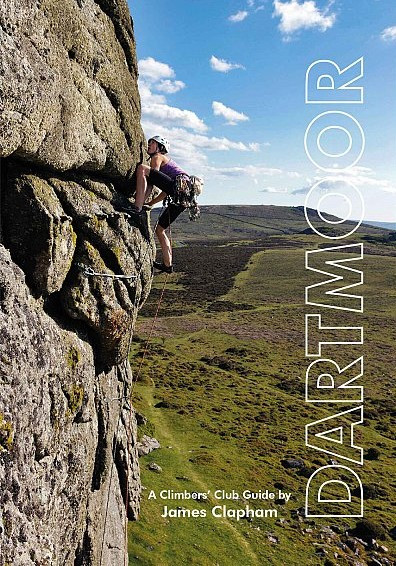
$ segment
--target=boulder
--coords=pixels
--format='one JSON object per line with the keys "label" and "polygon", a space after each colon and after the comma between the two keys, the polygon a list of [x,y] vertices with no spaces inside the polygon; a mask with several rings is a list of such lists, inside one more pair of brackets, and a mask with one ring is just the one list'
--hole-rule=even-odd
{"label": "boulder", "polygon": [[148,454],[154,450],[161,448],[161,446],[159,442],[154,438],[150,437],[146,435],[142,435],[144,436],[141,439],[137,444],[137,449],[139,457],[143,456]]}
{"label": "boulder", "polygon": [[296,458],[287,458],[282,460],[281,459],[281,463],[284,468],[289,469],[301,469],[305,466],[303,460]]}

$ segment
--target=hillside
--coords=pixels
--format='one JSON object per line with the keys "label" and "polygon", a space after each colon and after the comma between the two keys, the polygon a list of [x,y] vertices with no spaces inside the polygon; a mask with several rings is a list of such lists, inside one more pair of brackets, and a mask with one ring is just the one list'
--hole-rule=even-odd
{"label": "hillside", "polygon": [[[392,431],[396,422],[389,391],[392,385],[396,306],[393,289],[395,242],[380,243],[388,233],[363,226],[354,241],[365,241],[365,312],[361,319],[351,313],[341,319],[349,325],[365,324],[365,421],[358,434],[366,458],[361,474],[365,497],[364,528],[357,519],[310,520],[303,515],[306,480],[317,469],[330,463],[331,458],[304,446],[304,424],[328,415],[326,406],[314,407],[304,402],[304,379],[307,363],[304,353],[304,286],[313,281],[305,270],[304,251],[323,245],[323,238],[310,234],[262,234],[229,243],[216,234],[216,224],[210,224],[212,240],[194,241],[175,249],[176,272],[168,279],[155,326],[153,320],[166,277],[158,275],[137,327],[133,350],[135,378],[134,400],[142,417],[139,435],[148,434],[160,440],[161,448],[142,458],[143,503],[140,520],[130,527],[130,564],[176,566],[189,563],[205,566],[243,564],[247,566],[324,566],[391,565],[396,552],[394,514],[395,488],[392,458],[396,449]],[[253,502],[255,508],[275,508],[278,518],[255,518],[251,520],[213,519],[208,511],[206,518],[188,519],[162,517],[163,506],[207,510],[218,502],[212,497],[215,489],[241,493],[246,489],[291,492],[290,502]],[[207,502],[149,500],[150,489],[158,493],[163,488],[179,492],[211,492]],[[266,221],[296,224],[301,220],[297,209],[260,208],[267,212]],[[336,356],[344,365],[359,353],[357,348],[343,349],[329,346],[329,358]],[[339,313],[329,313],[326,322],[336,325],[340,323]],[[222,501],[229,507],[242,508],[246,501]],[[258,207],[238,207],[237,212],[257,212]],[[215,207],[216,211],[233,211],[237,207]],[[182,233],[175,222],[176,238]]]}
{"label": "hillside", "polygon": [[[266,205],[206,205],[201,207],[201,218],[196,222],[189,221],[188,214],[184,212],[172,226],[172,234],[177,241],[207,240],[248,240],[263,236],[305,233],[310,230],[304,215],[304,210],[303,206],[293,207]],[[382,235],[387,233],[387,229],[366,224],[359,229],[360,233],[376,235]],[[151,215],[154,223],[157,219],[161,209],[157,208],[152,210]],[[326,225],[326,231],[330,230],[329,225],[317,222],[321,226]],[[329,215],[329,219],[334,221],[335,217]],[[352,227],[355,223],[345,222]]]}

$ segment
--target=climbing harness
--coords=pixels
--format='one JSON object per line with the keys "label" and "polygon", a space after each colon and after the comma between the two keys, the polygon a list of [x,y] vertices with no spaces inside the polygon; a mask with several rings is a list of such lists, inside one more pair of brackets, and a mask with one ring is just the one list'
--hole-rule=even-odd
{"label": "climbing harness", "polygon": [[78,267],[81,269],[85,276],[90,277],[101,277],[115,279],[135,279],[139,276],[133,274],[133,275],[114,274],[108,273],[98,272],[94,271],[92,267],[87,266],[83,264],[78,264]]}

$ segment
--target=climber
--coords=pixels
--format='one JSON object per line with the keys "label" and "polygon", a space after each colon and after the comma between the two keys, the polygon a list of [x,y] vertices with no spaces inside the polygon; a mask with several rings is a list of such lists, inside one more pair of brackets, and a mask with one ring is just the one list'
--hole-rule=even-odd
{"label": "climber", "polygon": [[[169,151],[170,147],[169,143],[163,136],[154,136],[148,140],[148,153],[150,157],[150,166],[140,164],[137,169],[136,192],[134,210],[135,214],[141,214],[143,205],[151,193],[154,185],[161,189],[161,193],[156,197],[147,202],[146,206],[150,207],[159,202],[164,200],[168,197],[175,197],[177,192],[177,184],[189,182],[189,175],[183,170],[171,159],[166,155]],[[166,233],[166,229],[187,207],[186,203],[178,204],[172,202],[167,204],[166,208],[159,217],[156,229],[156,233],[161,247],[163,260],[161,263],[155,261],[153,264],[155,268],[162,272],[173,273],[172,258],[172,250],[171,243]]]}

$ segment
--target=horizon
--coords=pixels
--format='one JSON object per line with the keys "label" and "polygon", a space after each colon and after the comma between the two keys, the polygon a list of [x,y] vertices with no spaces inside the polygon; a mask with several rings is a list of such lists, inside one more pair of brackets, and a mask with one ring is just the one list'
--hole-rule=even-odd
{"label": "horizon", "polygon": [[[281,208],[303,208],[304,210],[304,205],[290,205],[267,203],[258,204],[242,203],[199,203],[200,208],[207,206],[222,206],[245,207],[256,207],[269,206]],[[366,223],[370,224],[375,222],[381,224],[387,224],[396,225],[396,221],[384,221],[373,219],[363,219],[362,224]],[[358,222],[358,219],[353,218],[345,220],[345,222]],[[331,212],[322,210],[321,213],[329,215],[334,216]],[[158,204],[153,207],[153,209],[161,209],[162,205]],[[317,209],[311,209],[317,212]]]}

